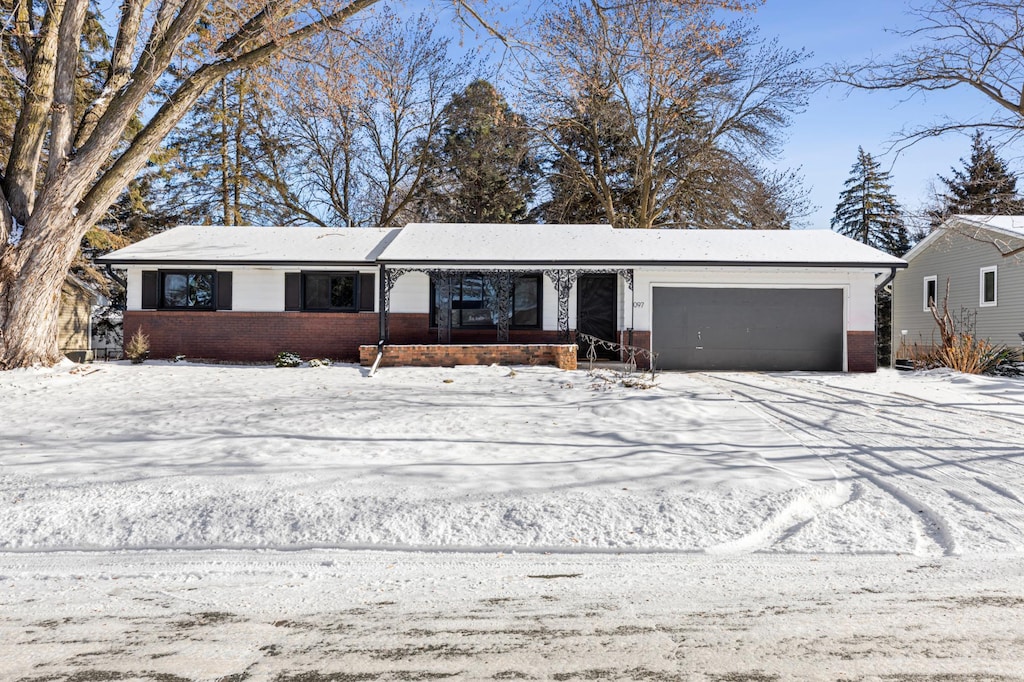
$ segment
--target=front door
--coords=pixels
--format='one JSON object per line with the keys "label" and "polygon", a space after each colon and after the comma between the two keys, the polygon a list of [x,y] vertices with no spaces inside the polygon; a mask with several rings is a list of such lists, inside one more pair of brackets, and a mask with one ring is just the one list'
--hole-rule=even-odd
{"label": "front door", "polygon": [[[617,342],[617,321],[616,317],[617,285],[617,275],[613,274],[580,275],[577,280],[577,331],[610,342]],[[613,350],[597,348],[598,357],[618,358],[618,354]],[[579,350],[580,356],[585,356],[590,345],[581,342]]]}

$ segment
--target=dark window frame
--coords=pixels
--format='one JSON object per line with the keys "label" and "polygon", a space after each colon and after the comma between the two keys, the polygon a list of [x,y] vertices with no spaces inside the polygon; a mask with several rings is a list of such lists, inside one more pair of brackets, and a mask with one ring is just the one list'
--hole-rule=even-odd
{"label": "dark window frame", "polygon": [[[535,330],[543,328],[543,274],[538,272],[526,271],[518,276],[510,296],[509,306],[510,320],[509,329],[516,330]],[[536,323],[527,325],[515,324],[515,287],[521,279],[529,279],[536,282]],[[487,309],[482,307],[461,306],[461,292],[458,306],[453,305],[452,329],[483,330],[496,329],[498,325],[494,323],[484,324],[462,324],[454,319],[455,311]],[[435,283],[431,280],[429,290],[429,298],[430,302],[429,311],[430,329],[437,329],[437,293]],[[465,271],[458,274],[459,280],[456,285],[461,291],[466,277],[475,277],[486,278],[487,274],[476,271]]]}
{"label": "dark window frame", "polygon": [[[200,311],[214,311],[218,309],[218,274],[216,270],[160,269],[157,273],[157,285],[158,289],[157,310]],[[202,275],[210,277],[210,301],[208,305],[172,305],[167,303],[166,288],[166,281],[168,276],[196,276]]]}
{"label": "dark window frame", "polygon": [[[360,312],[360,271],[302,271],[300,283],[300,310],[304,312],[331,313],[355,313]],[[308,276],[327,277],[331,278],[338,277],[347,277],[352,279],[352,304],[348,306],[308,307],[307,302],[307,280]]]}

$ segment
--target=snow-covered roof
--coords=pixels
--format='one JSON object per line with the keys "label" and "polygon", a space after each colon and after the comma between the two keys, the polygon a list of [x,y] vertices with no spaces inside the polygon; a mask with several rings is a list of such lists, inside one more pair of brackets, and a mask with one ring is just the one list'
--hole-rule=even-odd
{"label": "snow-covered roof", "polygon": [[380,261],[397,264],[458,263],[487,264],[604,264],[608,265],[657,264],[695,264],[714,265],[747,264],[820,266],[835,265],[905,267],[904,261],[828,230],[689,230],[657,229],[639,230],[615,229],[608,225],[578,225],[430,224],[421,223],[407,225],[381,254]]}
{"label": "snow-covered roof", "polygon": [[410,265],[519,266],[567,265],[620,267],[638,265],[721,265],[744,264],[806,266],[905,267],[904,261],[828,230],[638,230],[616,229],[606,225],[468,224],[417,223],[401,228],[225,227],[207,226],[180,226],[99,258],[100,263],[119,265],[207,265],[211,264],[320,265],[385,263]]}
{"label": "snow-covered roof", "polygon": [[1009,232],[1018,236],[1024,238],[1024,215],[955,215],[952,219],[962,222],[967,223],[981,227]]}
{"label": "snow-covered roof", "polygon": [[905,260],[909,260],[925,249],[933,242],[952,231],[959,231],[963,233],[973,235],[980,230],[984,230],[1014,239],[1024,240],[1024,215],[976,215],[958,214],[950,217],[937,228],[933,230],[904,255]]}
{"label": "snow-covered roof", "polygon": [[168,264],[299,264],[303,265],[375,263],[381,251],[399,233],[399,228],[351,228],[179,226],[99,258],[100,263],[121,265]]}

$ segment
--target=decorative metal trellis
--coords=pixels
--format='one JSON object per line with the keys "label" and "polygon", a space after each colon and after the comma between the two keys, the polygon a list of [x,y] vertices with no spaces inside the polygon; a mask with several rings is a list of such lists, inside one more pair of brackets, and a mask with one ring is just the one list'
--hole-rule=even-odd
{"label": "decorative metal trellis", "polygon": [[624,357],[623,361],[626,367],[626,372],[632,374],[637,368],[637,357],[647,360],[651,377],[655,375],[658,354],[650,349],[608,341],[587,334],[577,333],[577,343],[581,346],[587,346],[586,357],[589,364],[589,370],[593,370],[594,364],[597,359],[597,348],[609,350],[618,353],[620,358]]}
{"label": "decorative metal trellis", "polygon": [[[532,271],[526,270],[418,268],[385,268],[382,305],[384,320],[384,333],[387,338],[392,290],[400,277],[410,272],[421,272],[427,274],[438,293],[437,317],[438,343],[451,343],[452,281],[453,276],[469,273],[478,274],[489,280],[496,289],[498,301],[497,337],[499,342],[508,342],[510,325],[509,304],[516,279]],[[634,285],[633,269],[619,268],[579,268],[573,269],[553,268],[540,271],[553,283],[557,293],[557,324],[560,337],[567,342],[571,340],[571,331],[569,327],[569,302],[572,289],[580,274],[616,274],[622,277],[631,292]]]}
{"label": "decorative metal trellis", "polygon": [[633,269],[545,269],[542,273],[551,280],[556,290],[558,298],[557,315],[557,325],[562,340],[567,342],[571,340],[569,325],[569,303],[571,291],[580,274],[617,274],[625,280],[630,291],[633,291]]}

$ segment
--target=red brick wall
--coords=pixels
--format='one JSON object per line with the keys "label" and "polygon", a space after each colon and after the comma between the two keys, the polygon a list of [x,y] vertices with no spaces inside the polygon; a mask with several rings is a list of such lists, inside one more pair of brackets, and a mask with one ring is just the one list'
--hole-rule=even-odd
{"label": "red brick wall", "polygon": [[875,372],[877,368],[877,362],[875,336],[874,331],[847,331],[847,346],[848,372]]}
{"label": "red brick wall", "polygon": [[[410,345],[386,345],[380,366],[442,366],[504,364],[553,365],[562,369],[573,370],[577,367],[576,357],[577,347],[571,344],[516,344],[464,345],[410,344]],[[374,344],[360,347],[360,363],[366,366],[373,365],[378,349]]]}
{"label": "red brick wall", "polygon": [[305,359],[314,357],[355,362],[359,357],[359,345],[376,342],[379,335],[379,319],[376,313],[242,312],[227,311],[203,312],[175,311],[125,311],[124,327],[126,343],[139,327],[149,336],[152,358],[170,358],[179,354],[196,359],[211,359],[250,362],[272,362],[278,352],[291,350]]}
{"label": "red brick wall", "polygon": [[[650,351],[651,347],[651,335],[650,331],[633,330],[631,339],[629,330],[620,330],[619,335],[619,343],[623,345],[630,345]],[[639,355],[635,356],[637,369],[649,369],[649,360],[645,357]],[[627,358],[625,353],[623,353],[621,360],[626,361]]]}

